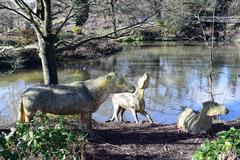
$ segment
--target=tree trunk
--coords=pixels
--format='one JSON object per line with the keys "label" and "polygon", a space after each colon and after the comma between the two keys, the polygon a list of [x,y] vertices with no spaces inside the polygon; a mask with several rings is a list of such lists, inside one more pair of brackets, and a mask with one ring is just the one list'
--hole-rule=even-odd
{"label": "tree trunk", "polygon": [[114,37],[117,38],[117,24],[116,21],[117,23],[116,18],[115,7],[115,3],[117,3],[112,1],[111,4],[112,18],[112,23],[113,27]]}
{"label": "tree trunk", "polygon": [[39,55],[41,59],[43,74],[44,80],[44,84],[58,84],[57,68],[56,65],[56,53],[54,45],[54,38],[50,37],[46,37],[48,38],[44,38],[39,41]]}
{"label": "tree trunk", "polygon": [[44,80],[44,84],[48,85],[51,84],[58,84],[58,80],[56,62],[56,53],[55,46],[54,46],[56,38],[54,34],[52,32],[52,17],[51,10],[52,12],[51,5],[51,0],[47,0],[41,1],[37,0],[37,14],[43,21],[43,26],[42,31],[39,31],[38,28],[34,28],[37,35],[39,47],[39,55],[41,59],[43,74]]}
{"label": "tree trunk", "polygon": [[157,21],[161,20],[162,16],[161,10],[162,4],[162,0],[158,0],[160,1],[155,1],[154,4],[154,8],[153,8],[156,14],[156,19]]}
{"label": "tree trunk", "polygon": [[117,31],[116,20],[115,13],[113,16],[113,22],[112,20],[113,25],[114,37],[117,38]]}

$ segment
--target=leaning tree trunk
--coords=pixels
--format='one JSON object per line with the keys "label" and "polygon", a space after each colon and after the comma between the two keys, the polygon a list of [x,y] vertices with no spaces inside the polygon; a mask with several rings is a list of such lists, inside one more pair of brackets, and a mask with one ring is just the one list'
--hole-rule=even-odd
{"label": "leaning tree trunk", "polygon": [[48,37],[47,38],[43,38],[43,39],[39,41],[39,55],[41,59],[42,69],[43,70],[44,84],[58,84],[57,68],[56,65],[56,53],[54,45],[54,38]]}

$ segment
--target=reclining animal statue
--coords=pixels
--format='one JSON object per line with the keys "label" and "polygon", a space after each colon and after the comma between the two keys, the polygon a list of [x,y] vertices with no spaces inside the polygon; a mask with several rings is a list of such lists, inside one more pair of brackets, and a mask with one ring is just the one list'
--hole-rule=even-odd
{"label": "reclining animal statue", "polygon": [[119,112],[120,114],[120,120],[122,123],[123,119],[123,114],[125,110],[130,110],[137,124],[139,122],[138,119],[136,112],[138,112],[143,115],[147,117],[150,123],[154,123],[153,122],[150,116],[145,110],[144,91],[149,85],[149,75],[150,74],[146,73],[138,80],[138,85],[134,93],[124,92],[126,93],[118,93],[114,94],[112,98],[113,108],[113,114],[111,119],[106,122],[115,121],[113,120],[119,121],[118,116]]}
{"label": "reclining animal statue", "polygon": [[79,114],[89,121],[91,121],[91,114],[98,110],[99,106],[108,98],[109,94],[129,91],[134,91],[134,87],[126,82],[123,78],[118,77],[116,73],[110,73],[110,74],[98,77],[99,78],[82,81],[78,81],[70,84],[60,85],[41,85],[32,87],[28,89],[22,94],[20,106],[18,119],[22,122],[27,122],[34,116],[37,111],[40,111],[44,113],[50,113],[60,115],[68,115]]}
{"label": "reclining animal statue", "polygon": [[228,114],[229,110],[222,105],[211,101],[208,101],[203,103],[203,107],[201,111],[199,112],[197,112],[190,108],[185,108],[180,114],[177,123],[177,127],[185,132],[193,134],[204,133],[206,133],[212,126],[213,120],[215,116],[224,114]]}

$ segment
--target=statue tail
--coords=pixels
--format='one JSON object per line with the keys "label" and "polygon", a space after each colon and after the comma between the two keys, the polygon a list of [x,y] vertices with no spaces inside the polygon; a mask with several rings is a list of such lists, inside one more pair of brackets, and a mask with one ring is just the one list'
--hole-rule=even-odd
{"label": "statue tail", "polygon": [[23,123],[26,122],[25,119],[25,113],[23,105],[23,101],[21,97],[21,99],[18,113],[18,120]]}

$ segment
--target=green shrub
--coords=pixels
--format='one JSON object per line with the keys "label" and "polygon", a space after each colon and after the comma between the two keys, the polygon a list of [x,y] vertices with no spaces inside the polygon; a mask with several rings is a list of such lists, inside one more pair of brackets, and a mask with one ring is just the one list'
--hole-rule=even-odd
{"label": "green shrub", "polygon": [[135,41],[133,37],[131,36],[128,36],[121,38],[121,41],[126,42],[131,42]]}
{"label": "green shrub", "polygon": [[220,132],[217,134],[218,138],[217,139],[212,141],[206,140],[201,146],[194,154],[192,158],[194,160],[215,160],[222,159],[219,157],[223,157],[224,154],[233,153],[239,156],[240,154],[240,130],[231,127],[229,131],[224,131]]}
{"label": "green shrub", "polygon": [[158,19],[155,21],[155,25],[158,27],[160,27],[164,26],[164,20]]}
{"label": "green shrub", "polygon": [[129,42],[142,41],[146,41],[147,39],[146,40],[144,36],[124,36],[126,37],[122,37],[121,39],[118,39],[123,42]]}
{"label": "green shrub", "polygon": [[86,134],[79,130],[72,130],[64,126],[66,121],[62,118],[57,119],[56,125],[51,125],[48,118],[44,115],[42,113],[38,113],[31,122],[27,123],[21,123],[17,122],[16,128],[11,131],[8,135],[1,133],[0,140],[0,159],[8,159],[12,160],[19,159],[29,159],[33,158],[44,159],[80,159],[85,147],[86,141]]}
{"label": "green shrub", "polygon": [[139,37],[135,37],[135,41],[146,41],[147,39],[143,36],[137,36]]}
{"label": "green shrub", "polygon": [[82,32],[82,28],[78,26],[73,26],[71,29],[72,32],[76,34],[81,34]]}

